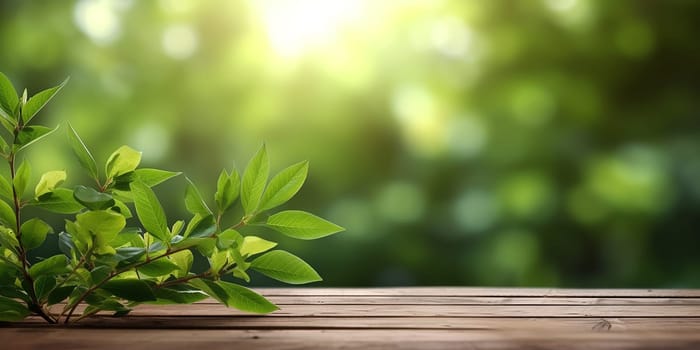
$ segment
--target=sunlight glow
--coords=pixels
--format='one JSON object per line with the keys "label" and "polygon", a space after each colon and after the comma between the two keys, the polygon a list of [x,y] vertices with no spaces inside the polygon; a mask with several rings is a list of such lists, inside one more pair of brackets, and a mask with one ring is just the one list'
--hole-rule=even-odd
{"label": "sunlight glow", "polygon": [[335,1],[313,0],[265,0],[261,1],[254,1],[253,5],[257,10],[265,27],[270,43],[275,52],[281,56],[290,58],[299,56],[310,50],[331,44],[337,40],[347,25],[358,19],[364,8],[364,1],[341,0]]}

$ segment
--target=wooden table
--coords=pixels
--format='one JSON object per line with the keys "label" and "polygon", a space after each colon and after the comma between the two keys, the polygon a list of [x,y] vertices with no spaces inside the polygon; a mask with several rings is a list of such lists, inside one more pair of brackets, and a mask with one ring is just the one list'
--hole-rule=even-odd
{"label": "wooden table", "polygon": [[402,348],[477,349],[533,348],[542,349],[620,349],[633,348],[664,349],[675,348],[700,349],[700,290],[595,290],[561,289],[432,288],[335,289],[322,288],[302,289],[262,289],[258,290],[280,306],[281,310],[265,316],[246,314],[209,302],[186,306],[139,306],[127,317],[118,318],[103,316],[83,321],[78,325],[67,327],[42,325],[39,319],[31,318],[20,324],[0,325],[0,349],[90,349],[101,348],[127,350],[140,349],[246,349],[250,348],[317,349],[351,348],[368,349]]}

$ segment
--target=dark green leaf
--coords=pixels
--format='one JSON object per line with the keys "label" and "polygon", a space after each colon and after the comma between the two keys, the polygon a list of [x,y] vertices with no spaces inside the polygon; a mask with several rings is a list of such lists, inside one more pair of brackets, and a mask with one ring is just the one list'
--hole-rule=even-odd
{"label": "dark green leaf", "polygon": [[57,86],[44,90],[36,94],[28,99],[22,110],[22,118],[25,124],[26,124],[35,116],[38,111],[42,109],[61,88],[67,83],[69,79],[67,77],[62,83]]}
{"label": "dark green leaf", "polygon": [[190,179],[186,178],[188,184],[186,190],[185,199],[185,203],[187,210],[191,213],[196,215],[198,214],[203,217],[212,213],[204,201],[200,193]]}
{"label": "dark green leaf", "polygon": [[56,278],[53,276],[45,275],[41,276],[34,281],[34,287],[38,300],[44,300],[53,289],[56,285]]}
{"label": "dark green leaf", "polygon": [[43,195],[35,201],[29,203],[31,205],[52,212],[62,214],[73,214],[79,212],[84,206],[75,200],[72,190],[63,188],[56,188],[51,193]]}
{"label": "dark green leaf", "polygon": [[291,253],[281,250],[275,250],[267,253],[253,260],[250,266],[253,269],[269,277],[286,283],[295,284],[303,284],[322,280],[316,271],[309,265],[301,259]]}
{"label": "dark green leaf", "polygon": [[297,193],[306,179],[308,171],[308,161],[304,161],[293,165],[283,170],[274,177],[273,177],[263,195],[259,209],[261,211],[271,209],[285,203]]}
{"label": "dark green leaf", "polygon": [[68,128],[68,136],[70,144],[74,154],[77,158],[82,167],[87,170],[92,178],[96,180],[98,179],[98,172],[96,163],[93,157],[82,140],[77,133],[69,123]]}
{"label": "dark green leaf", "polygon": [[333,223],[309,213],[302,211],[291,210],[280,212],[269,217],[266,223],[266,226],[286,235],[295,238],[308,240],[315,239],[330,235],[344,230],[345,229]]}
{"label": "dark green leaf", "polygon": [[64,254],[59,254],[46,259],[35,264],[29,269],[30,276],[34,279],[44,275],[57,275],[69,272],[70,270],[68,266],[68,259]]}
{"label": "dark green leaf", "polygon": [[155,294],[158,299],[156,303],[159,304],[191,304],[208,298],[208,295],[196,289],[183,285],[177,285],[166,288],[158,288],[154,290]]}
{"label": "dark green leaf", "polygon": [[138,217],[145,229],[152,235],[164,242],[169,242],[170,238],[170,234],[168,229],[166,217],[162,207],[155,194],[147,185],[139,182],[132,182],[131,188],[134,198],[134,203]]}
{"label": "dark green leaf", "polygon": [[241,203],[244,209],[246,215],[253,214],[258,208],[269,174],[269,162],[265,146],[264,144],[252,159],[251,159],[246,168],[242,178],[241,189]]}
{"label": "dark green leaf", "polygon": [[208,237],[212,235],[216,232],[216,223],[212,215],[207,215],[203,217],[195,215],[189,223],[187,228],[185,232],[185,237],[190,238],[204,237]]}
{"label": "dark green leaf", "polygon": [[145,247],[122,247],[120,248],[116,248],[115,258],[119,261],[124,264],[129,264],[138,261],[140,257],[144,255],[146,251]]}
{"label": "dark green leaf", "polygon": [[105,283],[102,287],[104,289],[118,297],[131,301],[142,302],[156,300],[156,296],[150,286],[146,282],[135,279],[114,279]]}
{"label": "dark green leaf", "polygon": [[156,169],[146,168],[143,168],[134,170],[134,174],[139,181],[150,187],[155,186],[173,177],[177,176],[181,174],[181,172],[174,172]]}
{"label": "dark green leaf", "polygon": [[20,131],[15,138],[14,144],[15,152],[18,152],[23,149],[34,143],[47,136],[59,128],[57,127],[53,129],[43,126],[24,126]]}
{"label": "dark green leaf", "polygon": [[174,271],[179,270],[179,266],[173,262],[165,258],[161,258],[150,262],[138,268],[139,272],[141,272],[147,275],[154,277],[158,277],[167,275]]}
{"label": "dark green leaf", "polygon": [[57,304],[65,300],[72,292],[75,288],[75,286],[62,286],[51,291],[49,295],[47,300],[49,305]]}
{"label": "dark green leaf", "polygon": [[115,205],[115,201],[112,196],[106,193],[100,192],[92,188],[80,185],[75,188],[73,194],[74,198],[80,203],[91,210],[102,210],[107,209]]}
{"label": "dark green leaf", "polygon": [[32,313],[22,304],[12,299],[0,295],[0,321],[8,322],[12,322],[19,321],[25,318]]}
{"label": "dark green leaf", "polygon": [[53,230],[47,223],[42,220],[37,218],[34,218],[29,220],[22,224],[20,229],[22,233],[21,240],[26,250],[34,249],[40,246],[44,241],[48,233],[53,232]]}

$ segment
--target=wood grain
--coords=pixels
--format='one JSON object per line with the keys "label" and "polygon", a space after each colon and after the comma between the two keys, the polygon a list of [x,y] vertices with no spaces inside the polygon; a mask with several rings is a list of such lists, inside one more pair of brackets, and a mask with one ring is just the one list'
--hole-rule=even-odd
{"label": "wood grain", "polygon": [[489,288],[425,287],[421,288],[379,288],[346,289],[338,288],[303,289],[290,288],[257,290],[280,306],[281,310],[267,315],[253,315],[226,308],[209,300],[186,306],[140,305],[129,316],[119,318],[103,315],[92,318],[71,326],[49,326],[36,316],[17,324],[0,324],[0,344],[6,349],[36,349],[50,347],[59,349],[175,349],[201,346],[209,349],[228,348],[329,349],[349,348],[368,349],[402,348],[411,349],[564,349],[700,349],[700,290],[596,290],[521,288]]}

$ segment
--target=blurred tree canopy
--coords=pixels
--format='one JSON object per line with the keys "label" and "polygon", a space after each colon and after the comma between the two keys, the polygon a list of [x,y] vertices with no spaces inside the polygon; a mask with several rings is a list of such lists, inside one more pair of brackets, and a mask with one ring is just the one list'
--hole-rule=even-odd
{"label": "blurred tree canopy", "polygon": [[[236,161],[240,170],[263,141],[268,145],[274,168],[307,158],[311,163],[310,179],[292,206],[315,211],[348,228],[348,232],[317,242],[282,241],[318,268],[328,285],[479,285],[605,287],[700,287],[700,40],[700,1],[567,0],[483,1],[459,0],[333,1],[313,0],[171,0],[149,1],[113,0],[43,1],[7,0],[0,3],[0,70],[31,93],[71,77],[69,84],[41,117],[46,124],[70,121],[101,160],[123,143],[143,151],[145,165],[184,171],[212,195],[218,171]],[[47,169],[68,168],[71,185],[83,179],[63,137],[54,135],[42,152],[28,155]],[[160,189],[175,204],[185,191],[182,179]],[[179,204],[166,209],[185,215]],[[272,284],[259,275],[257,284]]]}

